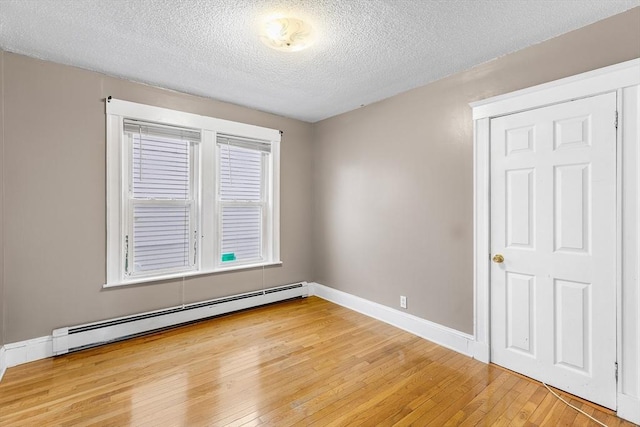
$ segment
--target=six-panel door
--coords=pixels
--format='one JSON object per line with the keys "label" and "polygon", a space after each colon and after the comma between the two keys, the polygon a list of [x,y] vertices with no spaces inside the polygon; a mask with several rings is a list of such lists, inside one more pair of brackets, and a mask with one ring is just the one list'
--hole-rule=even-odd
{"label": "six-panel door", "polygon": [[616,94],[611,93],[491,119],[491,255],[500,254],[505,258],[502,263],[491,263],[491,360],[496,363],[610,408],[615,408],[616,314],[616,131],[615,124]]}

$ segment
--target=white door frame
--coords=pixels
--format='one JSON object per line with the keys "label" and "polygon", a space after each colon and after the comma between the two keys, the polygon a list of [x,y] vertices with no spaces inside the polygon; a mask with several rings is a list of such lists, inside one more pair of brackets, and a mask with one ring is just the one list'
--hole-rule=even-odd
{"label": "white door frame", "polygon": [[487,364],[490,360],[490,123],[492,118],[613,91],[617,92],[618,113],[617,148],[618,203],[617,210],[617,357],[619,370],[618,379],[618,416],[640,424],[640,284],[640,251],[638,247],[640,240],[640,147],[640,58],[541,85],[472,103],[474,126],[474,334],[473,353],[475,358]]}

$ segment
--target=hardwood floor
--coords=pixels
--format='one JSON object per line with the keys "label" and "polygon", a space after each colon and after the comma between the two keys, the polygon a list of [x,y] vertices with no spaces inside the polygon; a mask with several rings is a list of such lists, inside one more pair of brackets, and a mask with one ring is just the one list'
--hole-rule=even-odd
{"label": "hardwood floor", "polygon": [[[520,426],[549,425],[598,425],[560,401],[539,384],[493,365],[486,365],[380,322],[315,297],[250,310],[148,336],[8,369],[0,385],[0,426],[201,426],[308,425],[312,426],[395,425],[437,426],[506,425]],[[570,396],[562,395],[576,406],[610,426],[632,426],[608,411]]]}

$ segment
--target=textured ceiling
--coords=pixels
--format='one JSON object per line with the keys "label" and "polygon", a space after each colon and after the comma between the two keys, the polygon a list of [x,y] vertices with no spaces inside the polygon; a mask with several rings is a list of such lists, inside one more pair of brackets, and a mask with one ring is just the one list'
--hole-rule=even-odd
{"label": "textured ceiling", "polygon": [[[314,122],[389,97],[640,5],[638,0],[215,0],[0,0],[0,48],[6,50],[180,91],[204,96],[307,121]],[[291,53],[270,50],[257,36],[262,21],[276,13],[301,18],[311,23],[317,32],[317,43],[306,51]]]}

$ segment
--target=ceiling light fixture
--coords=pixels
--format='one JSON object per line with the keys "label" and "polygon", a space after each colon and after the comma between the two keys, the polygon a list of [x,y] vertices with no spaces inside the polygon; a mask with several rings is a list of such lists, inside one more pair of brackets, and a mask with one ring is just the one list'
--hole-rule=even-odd
{"label": "ceiling light fixture", "polygon": [[312,27],[303,21],[295,18],[278,18],[269,21],[264,25],[263,32],[261,36],[262,41],[268,46],[279,51],[293,52],[302,50],[310,46],[313,42],[313,38]]}

